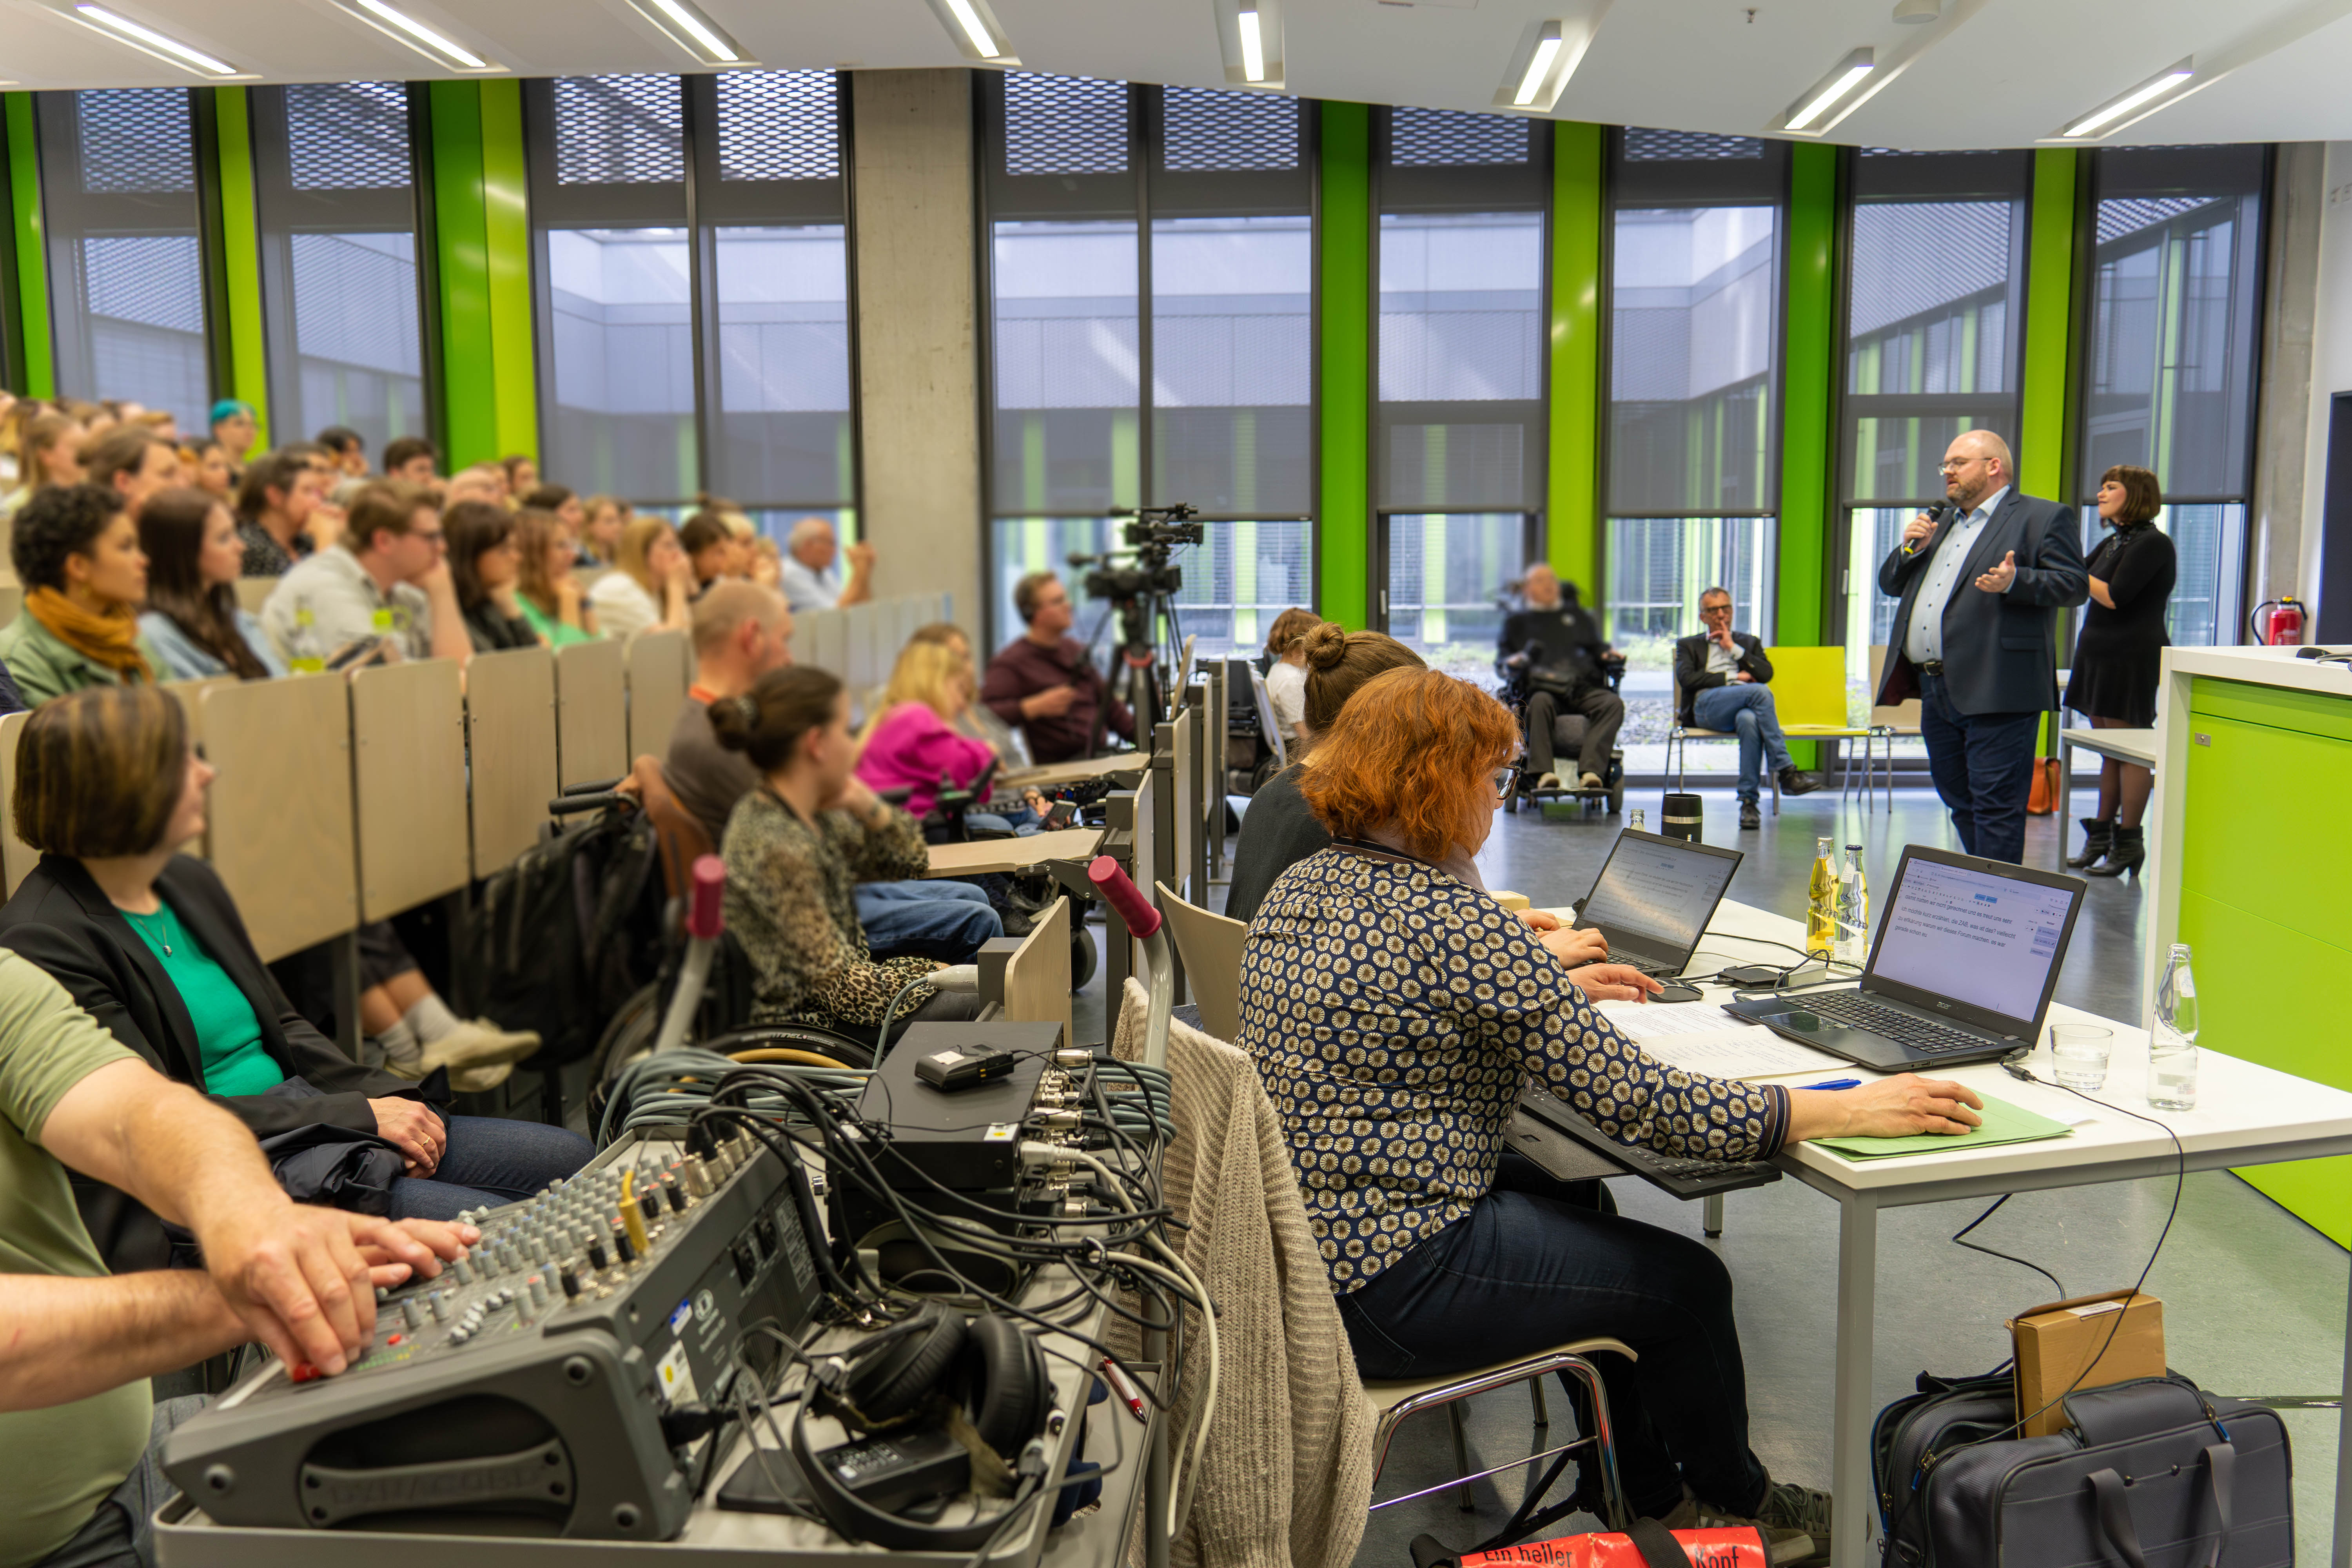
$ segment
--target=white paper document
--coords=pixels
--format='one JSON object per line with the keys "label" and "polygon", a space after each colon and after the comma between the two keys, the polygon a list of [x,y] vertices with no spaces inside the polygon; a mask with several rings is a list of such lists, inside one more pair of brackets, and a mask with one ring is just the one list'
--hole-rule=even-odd
{"label": "white paper document", "polygon": [[1727,1030],[1769,1032],[1742,1017],[1726,1012],[1713,1001],[1666,1004],[1606,1001],[1594,1004],[1596,1010],[1630,1038],[1642,1042],[1671,1036],[1722,1033]]}
{"label": "white paper document", "polygon": [[1759,1079],[1818,1071],[1830,1078],[1864,1076],[1863,1071],[1843,1059],[1790,1040],[1764,1027],[1727,1014],[1712,1002],[1676,1004],[1602,1003],[1596,1008],[1649,1056],[1672,1067],[1720,1079]]}

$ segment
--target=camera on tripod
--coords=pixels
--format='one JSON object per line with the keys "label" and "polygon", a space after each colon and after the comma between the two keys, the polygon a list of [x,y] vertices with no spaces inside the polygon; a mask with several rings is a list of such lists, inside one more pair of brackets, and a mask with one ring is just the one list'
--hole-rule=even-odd
{"label": "camera on tripod", "polygon": [[1073,553],[1067,563],[1075,568],[1089,568],[1082,583],[1089,597],[1115,602],[1139,599],[1152,594],[1174,595],[1181,589],[1181,571],[1170,559],[1177,546],[1204,542],[1205,526],[1192,520],[1198,510],[1192,505],[1181,503],[1160,508],[1143,508],[1112,516],[1127,516],[1124,547],[1095,555]]}

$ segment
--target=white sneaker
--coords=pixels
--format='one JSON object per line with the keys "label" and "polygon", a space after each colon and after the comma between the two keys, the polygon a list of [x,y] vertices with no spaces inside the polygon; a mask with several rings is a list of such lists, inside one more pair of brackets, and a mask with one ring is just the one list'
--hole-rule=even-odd
{"label": "white sneaker", "polygon": [[1596,791],[1603,788],[1603,781],[1599,774],[1588,772],[1581,774],[1581,788],[1588,791]]}
{"label": "white sneaker", "polygon": [[454,1093],[484,1093],[499,1087],[511,1074],[514,1066],[507,1061],[485,1067],[477,1067],[456,1070],[451,1073],[450,1085]]}
{"label": "white sneaker", "polygon": [[486,1019],[462,1022],[446,1036],[424,1047],[420,1055],[420,1068],[415,1076],[421,1078],[436,1067],[447,1066],[455,1075],[462,1069],[491,1067],[523,1060],[538,1051],[542,1041],[535,1032],[502,1030]]}
{"label": "white sneaker", "polygon": [[1547,772],[1540,775],[1534,787],[1537,791],[1558,790],[1563,787],[1561,777],[1556,772]]}

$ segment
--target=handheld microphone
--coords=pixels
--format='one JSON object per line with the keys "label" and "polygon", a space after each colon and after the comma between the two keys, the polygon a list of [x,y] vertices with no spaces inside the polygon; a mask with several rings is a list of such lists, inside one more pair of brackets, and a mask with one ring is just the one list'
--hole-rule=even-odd
{"label": "handheld microphone", "polygon": [[[1923,538],[1906,542],[1901,552],[1906,557],[1914,556],[1932,543],[1936,536],[1935,531]],[[1951,509],[1943,505],[1936,505],[1926,509],[1926,514],[1938,531],[1948,520],[1948,514]]]}

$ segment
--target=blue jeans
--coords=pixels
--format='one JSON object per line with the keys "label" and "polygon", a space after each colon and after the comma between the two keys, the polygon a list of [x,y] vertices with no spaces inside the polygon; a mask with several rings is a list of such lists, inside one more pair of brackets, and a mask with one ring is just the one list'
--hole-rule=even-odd
{"label": "blue jeans", "polygon": [[530,1196],[554,1181],[578,1172],[595,1152],[589,1141],[562,1127],[501,1118],[454,1116],[447,1118],[447,1141],[432,1178],[397,1178],[391,1188],[391,1217],[452,1221],[462,1210],[494,1206]]}
{"label": "blue jeans", "polygon": [[1921,728],[1934,785],[1949,812],[1965,853],[1989,859],[2021,864],[2032,767],[2042,715],[2039,711],[1964,714],[1952,707],[1944,679],[1921,673]]}
{"label": "blue jeans", "polygon": [[984,942],[1004,934],[1003,925],[984,889],[965,881],[917,879],[858,884],[855,890],[856,912],[875,958],[916,955],[950,963],[970,963]]}
{"label": "blue jeans", "polygon": [[1761,777],[1759,767],[1767,763],[1776,775],[1792,765],[1778,720],[1774,698],[1767,684],[1734,682],[1696,691],[1693,697],[1694,718],[1701,728],[1737,733],[1740,757],[1738,797],[1748,805],[1758,802]]}
{"label": "blue jeans", "polygon": [[155,1511],[177,1490],[160,1469],[160,1453],[166,1436],[206,1405],[206,1395],[188,1395],[155,1404],[148,1447],[121,1485],[95,1510],[89,1521],[67,1543],[38,1562],[35,1568],[152,1568],[152,1521]]}
{"label": "blue jeans", "polygon": [[967,829],[982,829],[994,832],[1009,832],[1017,837],[1034,837],[1041,829],[1041,820],[1034,810],[1024,806],[1002,813],[967,813],[965,819]]}
{"label": "blue jeans", "polygon": [[1637,1514],[1656,1517],[1679,1502],[1685,1480],[1699,1499],[1740,1515],[1755,1514],[1769,1478],[1748,1447],[1744,1373],[1728,1272],[1712,1251],[1691,1239],[1570,1201],[1568,1188],[1517,1155],[1500,1159],[1494,1188],[1463,1218],[1412,1249],[1358,1290],[1337,1298],[1361,1376],[1381,1381],[1454,1375],[1591,1335],[1618,1338],[1639,1357],[1631,1364],[1614,1354],[1595,1357],[1608,1395],[1626,1500]]}

